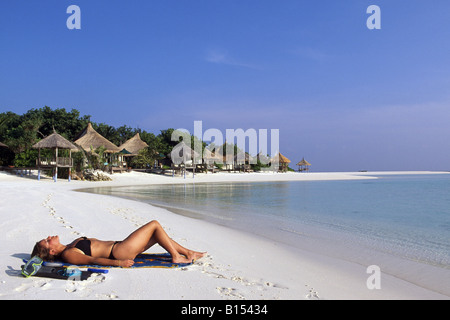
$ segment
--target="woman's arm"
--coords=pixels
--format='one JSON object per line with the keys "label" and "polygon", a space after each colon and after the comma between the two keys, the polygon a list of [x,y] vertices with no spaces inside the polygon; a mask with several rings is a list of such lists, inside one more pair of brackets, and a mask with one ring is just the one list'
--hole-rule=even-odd
{"label": "woman's arm", "polygon": [[116,260],[104,258],[98,258],[86,255],[77,251],[77,250],[68,249],[62,253],[62,258],[65,262],[76,265],[98,265],[111,266],[126,267],[130,267],[134,264],[134,260]]}

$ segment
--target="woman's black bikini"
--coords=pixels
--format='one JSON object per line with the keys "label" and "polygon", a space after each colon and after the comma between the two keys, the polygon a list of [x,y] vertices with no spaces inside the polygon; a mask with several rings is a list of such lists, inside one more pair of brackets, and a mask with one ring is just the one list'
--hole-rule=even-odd
{"label": "woman's black bikini", "polygon": [[86,255],[91,256],[91,242],[87,237],[83,237],[82,236],[83,240],[79,240],[75,245],[74,247],[80,250]]}
{"label": "woman's black bikini", "polygon": [[[91,241],[86,237],[82,237],[82,240],[80,240],[76,243],[74,247],[80,250],[86,255],[91,256]],[[113,250],[115,245],[121,241],[115,241],[111,249],[110,255],[109,255],[108,259],[115,260],[117,260],[116,259],[113,254]]]}
{"label": "woman's black bikini", "polygon": [[115,241],[113,245],[112,246],[109,257],[108,258],[112,260],[116,260],[116,259],[113,254],[113,250],[115,245],[121,241]]}

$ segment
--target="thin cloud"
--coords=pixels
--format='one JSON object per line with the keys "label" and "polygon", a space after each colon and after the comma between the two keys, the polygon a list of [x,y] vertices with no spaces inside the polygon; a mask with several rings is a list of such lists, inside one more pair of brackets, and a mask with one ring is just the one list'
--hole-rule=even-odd
{"label": "thin cloud", "polygon": [[211,63],[227,65],[231,66],[248,68],[258,70],[262,69],[258,66],[242,62],[237,60],[233,58],[226,52],[218,50],[210,50],[206,55],[205,60]]}
{"label": "thin cloud", "polygon": [[293,50],[293,54],[298,55],[304,58],[321,62],[330,60],[333,56],[317,49],[309,47],[301,47]]}

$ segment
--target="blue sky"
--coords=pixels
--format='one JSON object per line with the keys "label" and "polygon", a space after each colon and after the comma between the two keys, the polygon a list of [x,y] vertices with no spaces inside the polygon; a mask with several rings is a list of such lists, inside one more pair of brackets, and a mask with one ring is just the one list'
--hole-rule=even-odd
{"label": "blue sky", "polygon": [[[234,129],[280,129],[280,151],[292,161],[292,167],[304,157],[313,164],[312,171],[391,170],[450,170],[450,164],[450,18],[450,2],[446,0],[370,0],[315,1],[291,0],[276,1],[270,0],[120,0],[43,0],[36,2],[21,0],[1,0],[0,8],[0,112],[11,111],[21,114],[32,108],[48,107],[74,109],[92,116],[92,121],[107,123],[114,126],[128,125],[156,133],[167,128],[185,128],[193,132],[195,119],[203,121],[203,128]],[[370,30],[366,27],[367,7],[373,3],[381,8],[381,30]],[[66,8],[73,3],[81,8],[81,30],[68,30]]]}

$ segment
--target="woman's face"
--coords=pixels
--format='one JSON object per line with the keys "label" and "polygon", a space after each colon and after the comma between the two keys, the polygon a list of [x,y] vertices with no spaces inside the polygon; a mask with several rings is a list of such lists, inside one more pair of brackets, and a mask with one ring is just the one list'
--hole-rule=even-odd
{"label": "woman's face", "polygon": [[59,236],[48,236],[48,237],[39,241],[39,245],[49,250],[54,249],[59,245]]}

